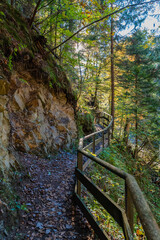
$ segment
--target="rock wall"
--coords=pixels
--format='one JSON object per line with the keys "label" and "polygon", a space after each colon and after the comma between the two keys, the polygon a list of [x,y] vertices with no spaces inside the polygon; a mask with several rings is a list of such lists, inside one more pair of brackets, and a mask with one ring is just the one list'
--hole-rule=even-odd
{"label": "rock wall", "polygon": [[28,25],[28,20],[24,18],[21,14],[8,4],[6,0],[0,0],[0,12],[4,13],[0,15],[0,171],[9,168],[15,160],[12,154],[21,151],[38,154],[48,155],[53,153],[62,147],[69,147],[71,143],[76,137],[76,124],[74,118],[74,110],[76,103],[76,98],[73,92],[71,84],[62,67],[57,64],[53,55],[45,44],[47,40]]}
{"label": "rock wall", "polygon": [[7,106],[8,98],[9,97],[0,95],[0,169],[4,169],[8,168],[12,160],[13,162],[13,158],[12,158],[10,153],[9,152],[9,142],[10,130],[9,117],[7,109]]}
{"label": "rock wall", "polygon": [[9,116],[8,112],[7,105],[9,98],[6,94],[7,94],[8,90],[8,82],[4,75],[3,75],[1,71],[0,72],[0,169],[2,169],[2,171],[5,169],[9,168],[10,164],[13,162],[14,158],[10,152],[9,149],[9,145],[10,131],[11,129],[9,120]]}
{"label": "rock wall", "polygon": [[0,165],[4,168],[9,168],[9,166],[12,161],[9,149],[13,149],[16,151],[22,151],[37,154],[43,154],[47,155],[52,154],[60,148],[65,147],[69,147],[72,142],[77,136],[76,124],[74,118],[74,110],[72,104],[67,102],[67,98],[65,93],[61,92],[58,94],[55,93],[54,89],[44,84],[42,80],[36,80],[26,71],[21,72],[23,73],[12,72],[9,83],[4,77],[0,79],[0,124]]}
{"label": "rock wall", "polygon": [[16,90],[13,92],[8,104],[9,113],[11,125],[11,142],[16,150],[24,151],[38,154],[43,153],[49,154],[63,146],[69,147],[71,143],[72,139],[76,139],[76,125],[74,119],[74,110],[71,105],[67,103],[67,99],[64,93],[60,93],[56,96],[53,90],[41,83],[37,83],[37,79],[35,82],[26,72],[27,77],[27,81],[24,77],[25,74],[23,73],[23,79],[27,82],[21,82],[20,77],[16,73],[11,76],[11,84],[16,86]]}

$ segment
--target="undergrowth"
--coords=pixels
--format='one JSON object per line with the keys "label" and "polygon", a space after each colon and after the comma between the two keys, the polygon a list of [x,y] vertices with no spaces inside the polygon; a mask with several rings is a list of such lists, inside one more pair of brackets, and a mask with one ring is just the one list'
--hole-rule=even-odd
{"label": "undergrowth", "polygon": [[17,188],[20,185],[23,178],[28,177],[26,172],[21,170],[21,171],[13,169],[11,170],[9,175],[4,175],[1,170],[0,175],[0,214],[1,212],[0,219],[0,239],[3,239],[3,235],[8,235],[8,234],[14,227],[14,226],[18,224],[19,220],[18,220],[20,216],[22,211],[28,211],[25,203],[21,203],[20,200],[20,196],[18,195]]}
{"label": "undergrowth", "polygon": [[78,138],[80,138],[88,134],[93,132],[94,130],[94,116],[92,111],[86,106],[85,105],[81,105],[81,108],[80,106],[76,113],[76,119],[78,134]]}

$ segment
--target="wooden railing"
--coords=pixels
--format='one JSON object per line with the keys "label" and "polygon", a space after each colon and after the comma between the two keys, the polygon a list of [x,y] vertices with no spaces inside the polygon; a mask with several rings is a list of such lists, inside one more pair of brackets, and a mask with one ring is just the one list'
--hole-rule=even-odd
{"label": "wooden railing", "polygon": [[[95,132],[80,139],[78,151],[77,156],[77,166],[75,172],[76,176],[75,197],[76,202],[89,222],[91,226],[99,238],[103,240],[110,239],[109,235],[100,228],[99,223],[95,219],[85,204],[81,197],[81,185],[83,184],[86,188],[96,199],[107,211],[115,220],[123,230],[124,235],[126,240],[133,240],[134,222],[134,216],[133,209],[135,208],[137,212],[144,230],[146,236],[148,240],[160,240],[160,230],[144,197],[142,192],[133,176],[106,162],[93,155],[95,154],[98,155],[102,151],[104,147],[108,146],[110,142],[110,138],[112,130],[112,125],[113,121],[112,116],[106,113],[102,113],[102,114],[98,116],[98,120],[104,128],[97,132]],[[106,194],[89,179],[83,171],[93,162],[95,162],[121,178],[124,179],[125,189],[125,209],[123,209]],[[85,141],[91,139],[92,141],[85,146]],[[83,158],[87,159],[87,161],[83,162]],[[89,154],[88,150],[92,152],[93,154]]]}

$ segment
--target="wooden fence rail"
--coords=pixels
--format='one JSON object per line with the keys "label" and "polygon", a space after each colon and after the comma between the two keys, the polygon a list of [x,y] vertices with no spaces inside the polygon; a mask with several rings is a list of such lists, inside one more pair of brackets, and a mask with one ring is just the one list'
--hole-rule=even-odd
{"label": "wooden fence rail", "polygon": [[[95,132],[80,139],[79,143],[79,147],[77,153],[77,165],[75,173],[77,181],[75,188],[75,198],[76,202],[88,220],[93,229],[99,238],[103,240],[107,240],[111,239],[106,232],[101,229],[98,222],[94,218],[90,211],[86,206],[81,197],[81,185],[83,184],[86,188],[96,199],[107,211],[115,220],[123,230],[124,235],[126,240],[133,240],[134,222],[134,214],[133,209],[135,208],[141,221],[146,236],[148,240],[160,240],[160,231],[158,226],[146,201],[134,177],[118,168],[89,153],[87,150],[92,151],[92,153],[98,155],[102,151],[104,147],[109,146],[110,142],[110,138],[112,130],[112,125],[113,121],[112,116],[106,113],[102,113],[98,118],[98,122],[104,127],[102,130]],[[125,209],[123,209],[98,187],[85,175],[84,170],[93,162],[95,162],[121,178],[124,179],[125,187]],[[93,140],[86,146],[84,146],[84,142],[87,138]],[[88,159],[83,165],[83,157],[85,157]],[[96,148],[100,143],[101,145],[96,152]]]}

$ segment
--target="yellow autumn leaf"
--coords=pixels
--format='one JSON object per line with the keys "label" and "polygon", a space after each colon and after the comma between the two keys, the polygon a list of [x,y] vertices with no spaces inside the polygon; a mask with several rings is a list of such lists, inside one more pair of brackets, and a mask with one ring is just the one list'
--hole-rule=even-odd
{"label": "yellow autumn leaf", "polygon": [[136,234],[139,235],[144,235],[144,233],[139,229],[137,229]]}
{"label": "yellow autumn leaf", "polygon": [[94,156],[96,156],[96,154],[92,153],[90,153]]}

